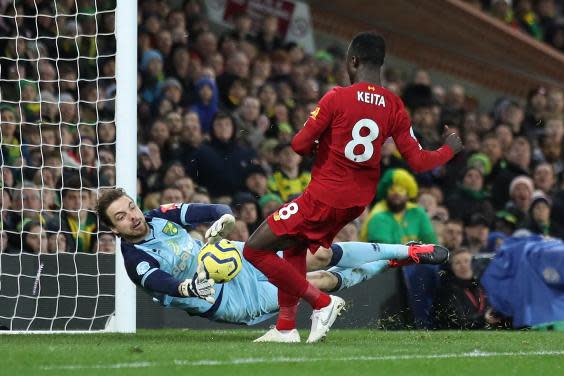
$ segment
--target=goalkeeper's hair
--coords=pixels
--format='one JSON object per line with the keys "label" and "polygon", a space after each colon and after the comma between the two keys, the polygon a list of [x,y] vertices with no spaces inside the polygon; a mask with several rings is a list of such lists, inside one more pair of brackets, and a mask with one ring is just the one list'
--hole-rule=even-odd
{"label": "goalkeeper's hair", "polygon": [[374,32],[362,32],[356,35],[355,35],[350,44],[348,51],[348,58],[355,56],[359,59],[361,64],[370,65],[374,67],[380,67],[383,65],[385,56],[385,42],[382,36]]}
{"label": "goalkeeper's hair", "polygon": [[107,210],[110,205],[121,197],[125,196],[129,197],[123,188],[110,188],[102,191],[98,200],[96,207],[96,211],[98,215],[101,222],[105,225],[109,227],[113,227],[113,223],[107,214]]}

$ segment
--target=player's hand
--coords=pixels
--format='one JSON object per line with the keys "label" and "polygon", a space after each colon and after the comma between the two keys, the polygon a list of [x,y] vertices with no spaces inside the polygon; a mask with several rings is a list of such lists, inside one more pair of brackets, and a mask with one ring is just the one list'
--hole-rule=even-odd
{"label": "player's hand", "polygon": [[232,231],[235,224],[235,219],[233,215],[229,214],[225,214],[211,225],[205,234],[205,238],[207,239],[209,243],[215,243],[219,241],[223,238],[227,236]]}
{"label": "player's hand", "polygon": [[462,141],[456,132],[450,131],[447,125],[445,125],[444,128],[443,136],[444,140],[444,144],[449,146],[453,151],[454,154],[456,154],[461,151],[462,151],[464,147]]}
{"label": "player's hand", "polygon": [[197,297],[205,300],[212,305],[215,301],[215,297],[214,280],[206,278],[206,274],[203,268],[200,264],[197,271],[192,279],[186,279],[179,285],[178,289],[181,295],[187,297]]}

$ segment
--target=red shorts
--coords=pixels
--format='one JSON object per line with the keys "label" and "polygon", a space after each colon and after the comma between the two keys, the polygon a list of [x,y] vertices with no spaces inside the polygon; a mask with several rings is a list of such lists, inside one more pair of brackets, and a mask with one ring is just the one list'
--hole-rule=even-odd
{"label": "red shorts", "polygon": [[335,236],[343,227],[361,215],[365,208],[359,206],[342,209],[334,208],[314,199],[310,193],[306,190],[302,195],[290,202],[284,205],[272,214],[268,216],[267,223],[274,234],[278,236],[287,235],[296,236],[305,240],[308,245],[311,252],[315,253],[319,246],[329,248],[332,243]]}

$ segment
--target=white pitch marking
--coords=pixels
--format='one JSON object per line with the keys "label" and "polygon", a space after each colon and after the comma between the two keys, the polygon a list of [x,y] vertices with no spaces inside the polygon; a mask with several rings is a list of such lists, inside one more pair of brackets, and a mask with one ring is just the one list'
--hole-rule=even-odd
{"label": "white pitch marking", "polygon": [[473,352],[441,354],[411,355],[393,355],[371,356],[355,356],[335,358],[298,358],[286,357],[264,358],[237,358],[229,360],[215,360],[211,359],[193,360],[175,360],[171,363],[165,362],[139,362],[108,364],[90,365],[79,365],[45,366],[40,368],[44,370],[66,370],[89,369],[110,369],[133,368],[144,368],[175,365],[176,366],[217,366],[270,363],[274,364],[279,363],[299,363],[324,362],[372,361],[403,360],[434,359],[461,358],[502,357],[529,356],[564,356],[564,350],[550,351],[514,352],[486,352],[478,350],[471,351]]}

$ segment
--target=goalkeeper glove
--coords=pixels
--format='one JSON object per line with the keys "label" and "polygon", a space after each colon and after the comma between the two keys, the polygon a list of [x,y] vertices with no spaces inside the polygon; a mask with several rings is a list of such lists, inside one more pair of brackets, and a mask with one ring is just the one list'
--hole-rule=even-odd
{"label": "goalkeeper glove", "polygon": [[235,219],[233,215],[229,214],[225,214],[212,224],[205,234],[205,238],[208,239],[208,243],[212,244],[218,242],[223,238],[227,236],[232,230],[235,223]]}
{"label": "goalkeeper glove", "polygon": [[203,270],[203,266],[200,264],[197,271],[192,279],[187,279],[180,283],[178,290],[181,295],[185,297],[197,297],[205,300],[212,305],[215,301],[214,279],[207,279],[205,271]]}

